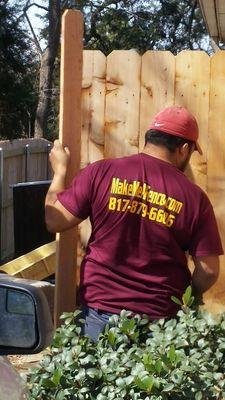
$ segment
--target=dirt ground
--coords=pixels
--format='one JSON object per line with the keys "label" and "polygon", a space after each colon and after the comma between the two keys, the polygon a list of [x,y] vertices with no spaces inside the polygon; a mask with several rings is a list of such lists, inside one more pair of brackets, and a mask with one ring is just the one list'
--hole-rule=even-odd
{"label": "dirt ground", "polygon": [[43,357],[46,352],[46,350],[37,354],[25,355],[17,355],[7,356],[7,357],[10,362],[19,373],[27,375],[30,369],[31,369],[38,366]]}

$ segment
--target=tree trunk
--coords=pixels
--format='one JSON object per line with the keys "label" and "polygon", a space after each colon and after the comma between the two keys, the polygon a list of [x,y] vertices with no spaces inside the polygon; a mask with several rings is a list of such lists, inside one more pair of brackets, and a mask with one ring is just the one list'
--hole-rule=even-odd
{"label": "tree trunk", "polygon": [[51,100],[53,75],[55,61],[57,54],[59,46],[60,34],[60,23],[61,15],[60,4],[60,0],[49,0],[49,16],[48,39],[48,43],[47,47],[42,56],[41,61],[39,80],[39,95],[38,104],[36,112],[35,127],[34,138],[40,138],[46,136],[48,113],[49,115],[49,108]]}

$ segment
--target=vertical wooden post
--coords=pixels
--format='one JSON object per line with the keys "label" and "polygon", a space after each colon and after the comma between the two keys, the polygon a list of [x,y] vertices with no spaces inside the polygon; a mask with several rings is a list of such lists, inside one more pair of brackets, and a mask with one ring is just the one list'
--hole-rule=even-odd
{"label": "vertical wooden post", "polygon": [[[64,12],[62,19],[61,60],[60,101],[60,126],[59,139],[63,145],[67,145],[71,153],[71,162],[69,166],[66,181],[66,187],[68,187],[72,180],[79,170],[80,164],[81,120],[81,98],[82,76],[82,60],[83,50],[82,46],[83,36],[83,18],[81,12],[74,10],[68,10]],[[75,310],[76,292],[76,274],[77,252],[77,230],[76,228],[57,235],[56,268],[55,307],[55,327],[60,324],[59,316],[65,311],[67,312]]]}

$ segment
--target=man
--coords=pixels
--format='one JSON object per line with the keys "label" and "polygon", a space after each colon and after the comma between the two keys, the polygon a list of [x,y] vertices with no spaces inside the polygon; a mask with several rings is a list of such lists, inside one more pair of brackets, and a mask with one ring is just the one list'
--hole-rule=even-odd
{"label": "man", "polygon": [[[187,178],[183,172],[194,150],[202,152],[198,143],[198,127],[195,119],[184,107],[168,107],[156,115],[147,132],[145,146],[142,153],[127,157],[97,161],[82,170],[74,180],[70,188],[65,191],[65,176],[70,156],[68,148],[64,148],[56,141],[50,155],[54,176],[46,198],[46,225],[51,232],[61,232],[78,224],[83,220],[90,217],[92,232],[87,248],[87,252],[81,266],[80,300],[86,319],[86,332],[95,340],[112,313],[119,314],[123,308],[136,313],[146,313],[151,320],[174,317],[179,308],[171,299],[172,295],[180,298],[188,285],[192,284],[194,292],[200,296],[214,284],[219,274],[219,256],[223,251],[212,206],[204,192]],[[195,267],[192,277],[187,265],[186,251],[192,256]]]}

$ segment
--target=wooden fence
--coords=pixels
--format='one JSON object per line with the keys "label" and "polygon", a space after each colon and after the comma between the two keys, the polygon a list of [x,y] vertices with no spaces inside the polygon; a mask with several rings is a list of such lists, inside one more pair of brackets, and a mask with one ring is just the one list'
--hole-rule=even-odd
{"label": "wooden fence", "polygon": [[[198,121],[200,130],[200,144],[205,155],[201,156],[196,152],[193,156],[187,174],[195,182],[207,193],[213,204],[225,249],[225,213],[224,209],[225,193],[225,140],[224,136],[225,116],[225,51],[219,51],[210,58],[205,52],[197,51],[184,51],[175,56],[165,51],[148,51],[142,56],[133,50],[127,51],[113,51],[107,58],[99,51],[84,51],[83,70],[82,117],[83,121],[82,130],[81,167],[102,158],[117,157],[134,154],[143,149],[144,135],[153,116],[165,106],[176,104],[185,106],[195,115]],[[218,283],[210,290],[205,299],[208,308],[217,311],[225,308],[225,259],[221,256],[221,273]],[[85,247],[90,230],[87,223],[83,223],[80,229],[82,246]]]}
{"label": "wooden fence", "polygon": [[[0,239],[1,261],[2,261],[12,258],[14,254],[14,240],[13,217],[13,190],[11,185],[22,182],[40,181],[50,179],[50,170],[48,160],[48,153],[51,145],[47,140],[41,139],[19,139],[11,141],[0,141],[0,196],[1,232]],[[26,212],[24,204],[24,213]]]}
{"label": "wooden fence", "polygon": [[[200,142],[204,155],[200,156],[196,151],[193,155],[187,173],[191,180],[197,183],[208,195],[214,207],[224,247],[225,249],[225,213],[224,209],[225,191],[225,141],[223,135],[225,123],[225,98],[224,94],[225,82],[225,51],[220,51],[211,57],[201,51],[184,51],[174,57],[170,52],[158,51],[148,51],[142,57],[136,51],[113,51],[107,58],[99,51],[89,51],[84,51],[82,93],[82,126],[81,149],[81,168],[101,158],[118,157],[137,153],[142,150],[144,142],[144,135],[153,116],[165,106],[176,104],[185,106],[195,115],[198,121],[200,130]],[[47,179],[48,172],[47,155],[47,140],[20,140],[11,142],[1,142],[0,146],[3,150],[3,179],[2,192],[3,196],[2,221],[2,259],[13,254],[13,222],[12,190],[9,185],[26,180],[26,167],[27,169],[27,181]],[[221,274],[217,283],[208,293],[205,297],[207,308],[213,311],[225,310],[225,258],[221,256]],[[80,227],[80,237],[78,255],[80,260],[84,253],[90,231],[90,225],[85,220]],[[26,144],[29,144],[29,166],[26,163]]]}

